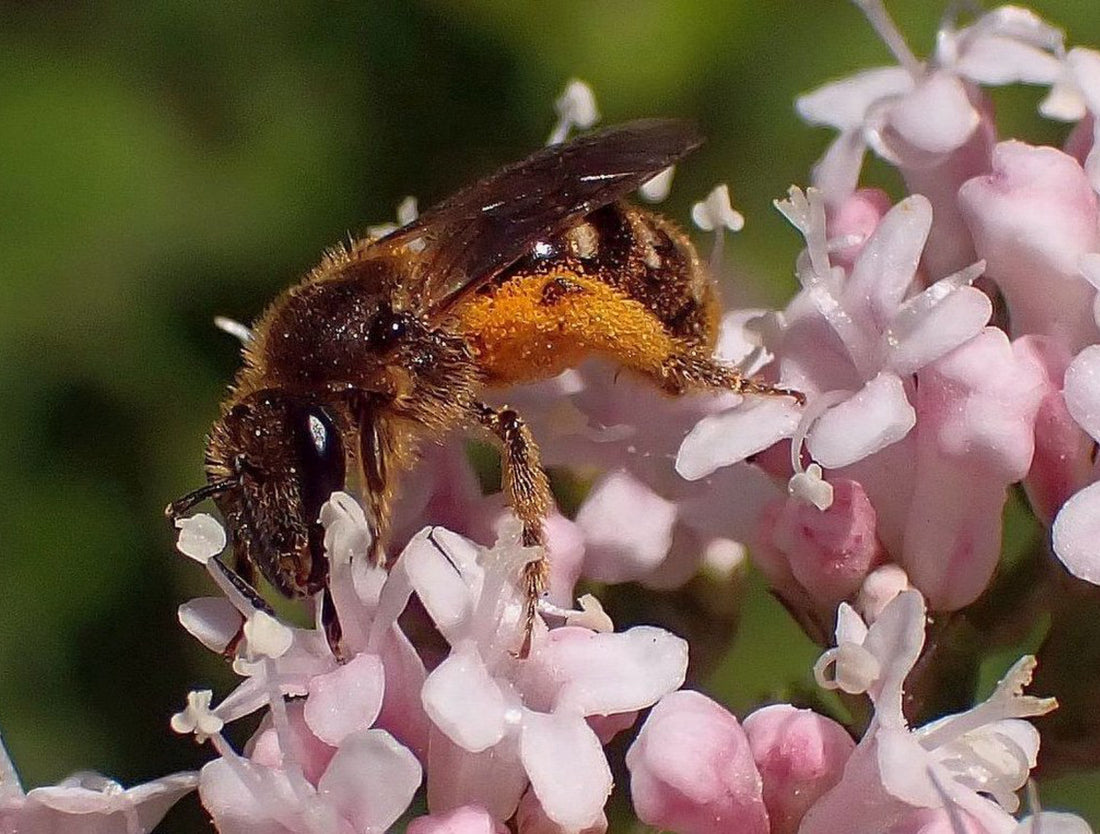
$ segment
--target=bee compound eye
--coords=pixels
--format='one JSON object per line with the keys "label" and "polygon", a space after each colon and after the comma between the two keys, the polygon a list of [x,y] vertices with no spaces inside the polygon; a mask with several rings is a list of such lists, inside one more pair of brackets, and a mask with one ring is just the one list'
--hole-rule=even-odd
{"label": "bee compound eye", "polygon": [[321,507],[333,492],[343,487],[346,469],[344,446],[339,428],[327,410],[318,405],[311,405],[302,409],[295,415],[294,426],[296,453],[295,473],[298,479],[306,522],[311,523],[316,520]]}

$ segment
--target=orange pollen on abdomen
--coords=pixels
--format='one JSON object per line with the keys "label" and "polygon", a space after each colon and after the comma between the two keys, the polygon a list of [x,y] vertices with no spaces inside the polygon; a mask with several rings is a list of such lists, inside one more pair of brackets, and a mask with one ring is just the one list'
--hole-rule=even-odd
{"label": "orange pollen on abdomen", "polygon": [[667,333],[660,321],[646,306],[601,281],[569,272],[511,278],[493,293],[475,296],[456,310],[462,330],[477,351],[480,363],[493,382],[501,384],[530,381],[555,375],[593,354],[607,355],[628,367],[653,372],[678,347],[675,339]]}

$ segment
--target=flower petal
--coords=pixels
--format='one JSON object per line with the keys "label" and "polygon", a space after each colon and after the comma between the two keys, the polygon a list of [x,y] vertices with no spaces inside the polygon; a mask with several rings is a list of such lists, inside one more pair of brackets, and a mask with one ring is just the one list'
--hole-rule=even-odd
{"label": "flower petal", "polygon": [[1072,417],[1095,440],[1100,440],[1100,345],[1093,345],[1084,349],[1072,360],[1065,373],[1064,384],[1065,403]]}
{"label": "flower petal", "polygon": [[612,776],[599,739],[580,715],[561,712],[548,714],[528,711],[524,717],[520,745],[520,755],[534,791],[547,816],[569,830],[583,830],[598,820],[612,787]]}
{"label": "flower petal", "polygon": [[907,397],[901,380],[892,373],[882,372],[851,397],[830,409],[815,423],[808,436],[808,448],[814,459],[826,469],[843,467],[862,459],[904,438],[916,423],[916,412]]}
{"label": "flower petal", "polygon": [[1053,527],[1053,549],[1069,571],[1075,576],[1095,584],[1100,584],[1100,481],[1076,493],[1062,507],[1055,519]]}
{"label": "flower petal", "polygon": [[949,290],[945,296],[918,310],[921,299],[937,290],[938,283],[905,304],[891,326],[888,365],[900,376],[911,374],[943,356],[980,332],[992,316],[992,303],[986,294],[972,287],[964,286]]}
{"label": "flower petal", "polygon": [[635,580],[652,571],[667,555],[672,542],[673,525],[676,519],[676,505],[624,470],[616,470],[602,477],[592,488],[576,516],[576,523],[585,538],[586,553],[585,574],[596,581],[619,582]]}
{"label": "flower petal", "polygon": [[383,730],[369,729],[352,734],[343,741],[317,786],[319,794],[330,801],[361,834],[384,833],[407,808],[421,782],[421,767],[414,755]]}
{"label": "flower petal", "polygon": [[712,700],[697,692],[681,690],[667,696],[654,708],[626,757],[632,797],[637,814],[642,821],[653,827],[694,834],[719,834],[733,830],[743,834],[763,834],[770,830],[762,792],[762,780],[753,760],[748,739],[734,716]]}
{"label": "flower petal", "polygon": [[1059,76],[1062,66],[1058,58],[1049,52],[1013,38],[1000,36],[989,36],[975,39],[965,50],[955,68],[959,74],[982,85],[1000,85],[1020,83],[1052,85]]}
{"label": "flower petal", "polygon": [[901,67],[891,66],[866,70],[836,82],[827,84],[808,94],[800,96],[796,102],[796,109],[801,118],[811,124],[825,124],[844,131],[862,127],[868,109],[876,102],[885,98],[901,95],[913,89],[914,83],[911,74]]}
{"label": "flower petal", "polygon": [[929,154],[946,154],[962,146],[978,126],[980,118],[962,82],[950,72],[937,72],[926,78],[889,111],[889,124],[908,145]]}
{"label": "flower petal", "polygon": [[461,644],[428,676],[421,693],[422,703],[433,723],[454,742],[467,751],[476,753],[485,750],[500,741],[504,734],[506,701],[498,683],[491,677],[475,647],[469,644]]}
{"label": "flower petal", "polygon": [[418,817],[410,821],[405,834],[508,834],[508,829],[501,823],[495,820],[487,810],[478,805],[464,805],[453,809],[449,812]]}
{"label": "flower petal", "polygon": [[356,731],[368,729],[375,721],[381,708],[385,685],[385,673],[379,656],[363,653],[333,671],[312,678],[309,684],[309,694],[304,707],[305,721],[316,736],[327,744],[338,747],[345,737]]}
{"label": "flower petal", "polygon": [[244,619],[234,605],[223,597],[205,597],[194,599],[180,605],[178,611],[178,619],[184,629],[210,650],[219,653],[223,652],[240,632]]}
{"label": "flower petal", "polygon": [[687,480],[697,480],[724,466],[736,463],[771,446],[783,438],[791,436],[800,421],[800,409],[786,398],[766,398],[747,402],[725,413],[705,417],[696,424],[685,438],[677,454],[676,471]]}
{"label": "flower petal", "polygon": [[884,328],[912,284],[932,223],[932,208],[927,198],[918,194],[906,198],[885,214],[864,247],[844,287],[843,307],[866,324]]}
{"label": "flower petal", "polygon": [[586,715],[606,715],[637,710],[650,706],[683,683],[687,671],[688,647],[684,640],[660,628],[639,625],[619,634],[600,634],[578,628],[558,628],[549,632],[547,642],[540,650],[537,663],[552,672],[554,678],[564,682],[556,695],[555,709]]}

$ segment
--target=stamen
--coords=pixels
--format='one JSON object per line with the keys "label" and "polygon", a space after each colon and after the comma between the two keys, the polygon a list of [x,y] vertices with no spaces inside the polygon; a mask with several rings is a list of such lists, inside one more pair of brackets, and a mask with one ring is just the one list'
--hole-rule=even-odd
{"label": "stamen", "polygon": [[718,274],[722,262],[724,247],[724,231],[727,229],[734,232],[740,231],[744,226],[744,216],[732,208],[728,185],[723,183],[716,186],[703,201],[697,202],[693,205],[691,215],[696,226],[704,231],[714,231],[715,237],[710,259],[710,269],[713,274]]}
{"label": "stamen", "polygon": [[567,626],[575,626],[589,629],[601,633],[609,633],[614,631],[614,623],[605,611],[597,598],[591,594],[585,594],[577,600],[579,610],[562,608],[544,599],[540,599],[537,603],[537,608],[540,613],[564,619]]}
{"label": "stamen", "polygon": [[246,620],[243,630],[250,652],[272,659],[276,659],[287,653],[293,642],[293,632],[274,617],[263,610],[256,612]]}
{"label": "stamen", "polygon": [[881,0],[852,0],[863,13],[875,31],[894,55],[900,65],[910,73],[915,79],[919,78],[923,71],[923,67],[907,45],[902,35],[894,22],[887,12]]}
{"label": "stamen", "polygon": [[173,730],[181,735],[193,733],[200,744],[220,732],[224,725],[222,719],[216,715],[210,706],[213,694],[211,690],[192,690],[187,697],[187,705],[184,710],[173,715],[170,720],[170,725]]}
{"label": "stamen", "polygon": [[642,185],[638,190],[641,197],[649,203],[659,203],[666,199],[670,192],[675,166],[670,166],[665,169]]}
{"label": "stamen", "polygon": [[1045,698],[1022,694],[1024,687],[1030,682],[1036,663],[1035,657],[1029,655],[1021,658],[1005,675],[989,698],[966,712],[947,718],[922,735],[919,743],[927,750],[932,750],[985,725],[1004,719],[1037,717],[1048,713],[1057,708],[1057,700],[1051,697]]}
{"label": "stamen", "polygon": [[176,548],[183,554],[204,565],[223,551],[227,543],[226,533],[221,524],[210,514],[200,513],[193,516],[176,519],[175,525],[179,531]]}
{"label": "stamen", "polygon": [[791,465],[794,472],[799,473],[806,471],[802,464],[802,453],[808,433],[818,418],[831,407],[844,401],[853,396],[854,392],[838,389],[813,397],[804,409],[797,427],[791,437]]}
{"label": "stamen", "polygon": [[796,500],[811,504],[821,511],[827,510],[833,502],[833,486],[823,478],[822,469],[818,463],[811,463],[804,472],[796,472],[788,482],[788,495]]}
{"label": "stamen", "polygon": [[215,327],[235,337],[245,345],[249,344],[252,340],[253,334],[250,328],[243,324],[233,319],[222,316],[215,316],[214,321]]}
{"label": "stamen", "polygon": [[818,685],[827,690],[839,689],[849,694],[863,694],[880,678],[882,670],[881,665],[876,657],[864,647],[855,643],[846,642],[823,653],[814,666],[814,675]]}
{"label": "stamen", "polygon": [[560,144],[564,142],[573,128],[587,129],[593,126],[600,118],[593,91],[586,83],[578,79],[572,79],[567,85],[560,97],[554,102],[559,118],[547,141],[547,145]]}

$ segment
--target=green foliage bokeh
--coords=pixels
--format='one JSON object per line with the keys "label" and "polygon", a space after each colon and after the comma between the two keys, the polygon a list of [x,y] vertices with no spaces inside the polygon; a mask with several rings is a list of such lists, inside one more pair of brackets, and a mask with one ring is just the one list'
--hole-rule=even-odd
{"label": "green foliage bokeh", "polygon": [[[710,140],[678,173],[667,211],[679,218],[718,181],[726,181],[749,225],[728,245],[731,279],[723,291],[731,304],[780,304],[791,294],[798,238],[769,206],[792,183],[803,184],[831,134],[799,124],[793,97],[831,78],[889,59],[853,5],[839,0],[592,0],[230,4],[196,1],[6,4],[0,11],[0,453],[0,729],[28,788],[89,767],[129,783],[200,764],[208,754],[169,732],[167,720],[193,686],[228,686],[228,672],[183,634],[174,620],[177,603],[210,590],[200,569],[176,556],[161,511],[167,501],[201,482],[202,438],[237,362],[236,343],[210,325],[216,313],[249,321],[274,294],[310,267],[326,244],[388,218],[404,194],[416,194],[423,205],[543,143],[553,122],[552,102],[571,76],[592,84],[607,123],[645,115],[683,116],[697,121]],[[744,613],[746,636],[792,635],[794,649],[735,647],[714,685],[739,708],[797,676],[806,680],[813,651],[759,587]],[[1046,0],[1033,7],[1069,31],[1070,42],[1100,45],[1100,11],[1093,0]],[[901,0],[889,5],[918,53],[926,54],[941,10],[937,2]],[[1036,140],[1057,141],[1058,131],[1031,116],[1036,98],[1022,94],[1007,118]],[[1044,797],[1083,808],[1099,783],[1079,780]],[[194,808],[174,814],[174,830],[198,830],[202,820]]]}

